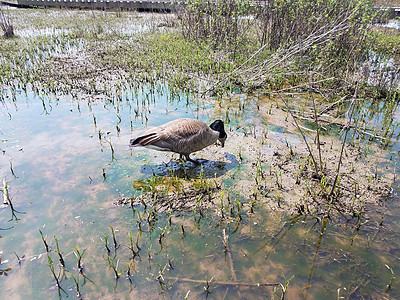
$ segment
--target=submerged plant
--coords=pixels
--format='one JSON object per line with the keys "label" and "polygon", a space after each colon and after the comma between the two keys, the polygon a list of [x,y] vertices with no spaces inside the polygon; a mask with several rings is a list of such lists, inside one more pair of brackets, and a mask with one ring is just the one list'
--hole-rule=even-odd
{"label": "submerged plant", "polygon": [[58,240],[55,236],[54,239],[56,243],[56,248],[55,252],[57,253],[59,257],[59,261],[63,268],[65,269],[65,263],[64,259],[62,255],[62,253],[59,248]]}
{"label": "submerged plant", "polygon": [[47,253],[48,253],[52,250],[50,250],[45,237],[44,237],[43,233],[39,228],[39,231],[41,235],[42,240],[45,247]]}
{"label": "submerged plant", "polygon": [[9,221],[17,221],[21,220],[21,219],[17,217],[17,213],[20,214],[25,214],[25,212],[21,212],[16,210],[14,207],[13,201],[13,197],[10,196],[9,187],[9,185],[4,176],[3,181],[3,185],[1,191],[3,195],[3,204],[9,206],[11,210],[11,219],[10,217]]}
{"label": "submerged plant", "polygon": [[78,299],[78,300],[82,300],[82,295],[80,291],[79,278],[79,272],[77,276],[74,275],[70,273],[69,274],[73,279],[75,284],[76,290],[76,295]]}
{"label": "submerged plant", "polygon": [[61,270],[57,276],[55,269],[54,268],[54,263],[49,253],[47,253],[48,263],[48,265],[53,276],[55,280],[58,291],[59,297],[61,300],[61,291],[68,295],[66,291],[61,287],[61,281],[62,279],[61,274],[62,276]]}
{"label": "submerged plant", "polygon": [[385,263],[386,268],[390,270],[391,274],[391,277],[389,283],[387,284],[385,292],[387,293],[392,287],[393,280],[396,278],[394,273],[393,269],[386,264]]}
{"label": "submerged plant", "polygon": [[103,243],[107,251],[107,256],[109,256],[111,252],[111,251],[108,245],[108,239],[109,235],[105,235],[103,234],[104,239],[100,238],[100,239]]}

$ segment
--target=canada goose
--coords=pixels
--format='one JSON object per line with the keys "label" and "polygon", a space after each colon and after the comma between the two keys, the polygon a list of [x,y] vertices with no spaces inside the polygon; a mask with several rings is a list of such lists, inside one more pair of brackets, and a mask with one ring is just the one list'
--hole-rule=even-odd
{"label": "canada goose", "polygon": [[215,143],[219,140],[223,148],[227,135],[224,129],[224,123],[220,120],[214,121],[210,126],[196,119],[182,118],[167,123],[158,127],[151,129],[141,136],[130,140],[130,147],[136,147],[141,146],[161,151],[167,151],[179,153],[181,158],[184,156],[186,160],[199,164],[199,162],[193,160],[188,156],[192,153],[200,150]]}

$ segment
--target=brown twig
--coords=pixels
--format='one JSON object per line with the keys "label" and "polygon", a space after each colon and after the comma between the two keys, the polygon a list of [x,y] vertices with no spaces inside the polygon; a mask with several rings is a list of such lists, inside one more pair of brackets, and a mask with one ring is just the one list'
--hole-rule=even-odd
{"label": "brown twig", "polygon": [[[389,140],[393,142],[399,142],[399,140],[394,138],[386,137],[375,134],[368,132],[369,131],[374,131],[374,129],[372,128],[364,128],[364,130],[361,129],[357,126],[349,124],[345,124],[338,122],[331,121],[319,118],[319,122],[327,123],[327,125],[334,125],[339,126],[343,128],[347,126],[351,129],[356,129],[356,127],[359,133],[365,134],[374,138],[385,140]],[[310,117],[304,117],[293,113],[297,111],[287,109],[285,108],[281,108],[283,111],[288,112],[292,112],[294,117],[301,120],[310,121],[314,121],[314,119]],[[299,127],[306,131],[314,132],[316,131],[299,125]]]}
{"label": "brown twig", "polygon": [[[237,286],[257,287],[274,286],[281,286],[281,283],[250,283],[235,281],[213,281],[213,284],[216,285]],[[186,278],[172,277],[164,277],[167,279],[184,282],[205,284],[208,282],[205,280],[199,280]]]}
{"label": "brown twig", "polygon": [[[228,240],[228,236],[226,235],[226,231],[227,230],[223,229],[223,238],[222,238],[224,245],[224,250],[225,252],[228,256],[228,261],[233,281],[236,282],[238,281],[234,267],[233,261],[232,254],[229,249]],[[240,300],[241,296],[240,291],[238,291],[238,297]]]}

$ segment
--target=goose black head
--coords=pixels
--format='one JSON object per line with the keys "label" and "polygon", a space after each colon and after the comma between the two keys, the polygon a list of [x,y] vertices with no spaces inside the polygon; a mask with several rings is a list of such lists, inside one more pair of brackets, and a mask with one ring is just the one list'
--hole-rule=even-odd
{"label": "goose black head", "polygon": [[219,132],[219,137],[218,139],[221,143],[222,147],[224,147],[225,141],[227,139],[227,135],[224,129],[224,125],[223,121],[219,120],[215,120],[210,126],[211,129]]}

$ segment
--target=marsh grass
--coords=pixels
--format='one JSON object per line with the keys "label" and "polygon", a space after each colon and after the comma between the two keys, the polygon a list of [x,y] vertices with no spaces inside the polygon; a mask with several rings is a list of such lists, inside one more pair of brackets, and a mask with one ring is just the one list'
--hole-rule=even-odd
{"label": "marsh grass", "polygon": [[[303,84],[307,82],[307,72],[312,75],[311,81],[319,83],[319,89],[330,95],[355,81],[359,79],[359,68],[368,56],[368,31],[364,29],[378,17],[371,9],[371,2],[335,0],[319,2],[304,0],[271,2],[262,9],[249,6],[249,1],[227,1],[192,1],[169,17],[168,27],[163,26],[165,17],[155,14],[149,17],[134,13],[123,13],[120,18],[111,12],[96,13],[90,18],[80,11],[69,14],[51,14],[46,21],[33,23],[37,31],[50,25],[51,20],[58,30],[46,35],[30,36],[26,39],[6,40],[0,48],[3,58],[0,63],[1,82],[14,88],[31,86],[39,93],[77,94],[78,91],[89,94],[103,93],[112,98],[119,98],[121,89],[136,87],[144,83],[152,84],[162,81],[168,82],[172,94],[179,91],[207,93],[220,97],[238,89],[247,90]],[[24,20],[21,12],[11,12],[17,20],[17,28],[27,28],[32,21]],[[143,28],[135,32],[124,30],[124,26]],[[323,81],[332,77],[331,81]]]}

